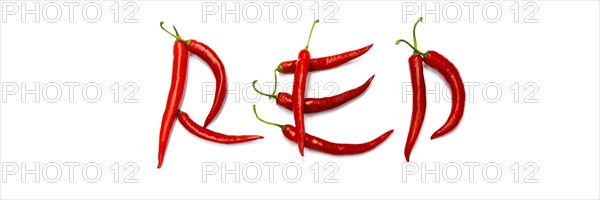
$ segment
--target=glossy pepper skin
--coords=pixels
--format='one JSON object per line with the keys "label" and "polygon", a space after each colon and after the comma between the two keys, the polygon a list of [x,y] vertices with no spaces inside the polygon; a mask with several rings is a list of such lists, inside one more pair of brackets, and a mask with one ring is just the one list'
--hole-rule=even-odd
{"label": "glossy pepper skin", "polygon": [[299,53],[295,71],[294,78],[292,97],[293,111],[294,119],[296,126],[296,130],[298,141],[297,140],[298,146],[301,156],[304,156],[305,130],[304,116],[304,112],[306,84],[308,72],[310,65],[310,52],[306,49],[302,49]]}
{"label": "glossy pepper skin", "polygon": [[[312,149],[322,152],[335,155],[349,155],[363,153],[373,149],[382,143],[393,133],[393,129],[383,134],[376,138],[366,143],[354,144],[334,143],[318,137],[307,134],[305,135],[306,139],[306,147]],[[298,142],[297,131],[296,133],[297,128],[291,125],[283,125],[269,122],[259,117],[256,110],[256,105],[253,105],[253,111],[257,119],[262,122],[266,124],[279,127],[284,135],[287,139],[293,142]]]}
{"label": "glossy pepper skin", "polygon": [[207,63],[207,64],[211,69],[215,78],[216,84],[216,88],[213,103],[208,115],[204,123],[204,127],[207,127],[215,118],[219,113],[222,107],[226,97],[227,93],[227,77],[224,65],[216,53],[208,46],[203,43],[199,42],[195,40],[190,40],[187,49],[193,54],[198,56]]}
{"label": "glossy pepper skin", "polygon": [[413,55],[408,59],[409,65],[413,95],[413,103],[411,120],[407,138],[404,152],[406,161],[409,162],[411,152],[414,146],[420,132],[425,115],[426,107],[426,89],[423,70],[423,60],[419,54]]}
{"label": "glossy pepper skin", "polygon": [[188,51],[185,42],[178,40],[174,43],[173,52],[174,56],[173,63],[173,69],[171,83],[166,106],[163,116],[161,125],[159,142],[158,163],[157,169],[161,167],[164,159],[169,139],[175,118],[177,117],[178,110],[181,103],[185,87],[187,73],[188,59]]}
{"label": "glossy pepper skin", "polygon": [[[334,68],[352,60],[363,55],[373,46],[373,43],[362,48],[342,53],[330,56],[318,58],[314,58],[310,60],[310,66],[309,71],[316,71],[329,69]],[[278,66],[277,71],[284,73],[294,73],[296,66],[296,60],[289,61],[284,61]]]}
{"label": "glossy pepper skin", "polygon": [[255,140],[259,139],[263,139],[263,136],[255,135],[228,135],[216,132],[203,127],[193,121],[187,113],[180,111],[178,118],[179,122],[191,133],[196,136],[205,140],[223,144],[230,144],[241,143]]}
{"label": "glossy pepper skin", "polygon": [[461,77],[459,72],[455,66],[455,65],[442,55],[435,51],[429,51],[424,54],[424,61],[427,65],[436,70],[440,73],[447,82],[451,91],[452,95],[452,105],[450,114],[447,120],[444,125],[435,132],[431,137],[431,140],[444,135],[456,128],[460,121],[463,115],[464,111],[466,96],[465,91],[464,84]]}
{"label": "glossy pepper skin", "polygon": [[[304,113],[314,113],[321,112],[335,108],[340,106],[354,99],[364,93],[371,83],[374,77],[374,74],[364,83],[361,86],[333,96],[321,98],[305,98]],[[292,97],[289,93],[281,92],[277,95],[276,104],[281,106],[289,110],[293,109]]]}
{"label": "glossy pepper skin", "polygon": [[300,154],[304,157],[305,130],[304,115],[305,95],[307,78],[310,65],[311,56],[309,50],[308,52],[311,37],[315,26],[319,21],[318,19],[313,22],[306,45],[304,49],[300,50],[296,64],[296,68],[294,74],[293,90],[292,95],[293,112],[295,124],[296,124],[298,141],[297,141]]}
{"label": "glossy pepper skin", "polygon": [[[392,134],[394,130],[392,129],[372,140],[368,142],[356,144],[334,143],[318,137],[306,133],[305,138],[306,138],[306,142],[305,146],[310,149],[334,155],[350,155],[363,153],[369,151],[373,149],[382,143]],[[293,142],[297,142],[298,140],[297,133],[295,132],[296,128],[290,125],[286,125],[282,131],[285,137],[289,140]]]}
{"label": "glossy pepper skin", "polygon": [[[417,68],[422,70],[422,63],[423,62],[432,68],[438,71],[448,83],[452,93],[452,107],[451,112],[445,124],[434,133],[431,137],[431,140],[446,134],[455,128],[458,124],[464,113],[465,99],[465,93],[463,81],[460,75],[454,64],[442,55],[434,51],[427,51],[425,54],[418,50],[416,36],[416,27],[419,22],[422,22],[422,18],[419,18],[413,28],[413,38],[414,46],[404,39],[397,40],[396,44],[403,42],[405,43],[413,49],[413,55],[408,63],[411,67],[411,78],[413,81],[413,90],[425,92],[425,87],[421,88],[419,86],[421,81],[417,79],[413,78],[413,65],[421,65]],[[420,128],[422,122],[419,112],[414,112],[421,106],[424,114],[425,107],[425,103],[424,93],[422,100],[416,99],[422,96],[415,93],[413,105],[413,113],[410,131],[405,151],[406,160],[409,161],[410,150],[412,149],[411,138],[410,132],[416,131],[416,127]],[[422,56],[422,58],[413,58],[416,56]],[[416,135],[414,137],[416,141]]]}

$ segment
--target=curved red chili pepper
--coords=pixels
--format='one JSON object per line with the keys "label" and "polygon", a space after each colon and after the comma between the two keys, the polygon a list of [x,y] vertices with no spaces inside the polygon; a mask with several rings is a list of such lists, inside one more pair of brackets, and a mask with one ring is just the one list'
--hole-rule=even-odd
{"label": "curved red chili pepper", "polygon": [[[310,66],[309,71],[314,71],[330,69],[341,65],[363,55],[373,46],[373,43],[362,48],[342,53],[330,56],[318,58],[314,58],[310,60]],[[289,61],[284,61],[277,67],[277,71],[284,73],[294,73],[296,66],[296,60]]]}
{"label": "curved red chili pepper", "polygon": [[[358,154],[366,152],[373,149],[382,143],[392,134],[394,130],[392,129],[372,140],[368,142],[356,144],[334,143],[318,137],[306,133],[306,147],[314,150],[330,154],[337,155],[347,155]],[[282,132],[287,139],[293,142],[298,142],[297,132],[295,127],[291,125],[283,125],[277,124],[270,122],[264,120],[259,117],[256,111],[256,105],[253,105],[254,114],[261,122],[281,128]]]}
{"label": "curved red chili pepper", "polygon": [[[158,164],[157,168],[161,167],[164,159],[170,135],[179,107],[181,103],[185,87],[187,71],[188,57],[188,53],[185,42],[177,35],[170,34],[178,39],[174,42],[173,53],[174,57],[173,62],[173,67],[171,83],[166,105],[161,124],[159,141]],[[161,22],[161,28],[166,31],[162,26],[164,22]]]}
{"label": "curved red chili pepper", "polygon": [[[340,94],[328,97],[320,98],[305,98],[305,104],[304,113],[313,113],[320,112],[335,108],[341,105],[346,103],[362,94],[369,86],[373,79],[375,75],[372,75],[367,81],[360,86],[356,88],[352,89]],[[289,93],[280,92],[277,98],[277,104],[286,108],[289,110],[292,110],[291,97],[292,97]]]}
{"label": "curved red chili pepper", "polygon": [[304,100],[305,96],[306,84],[308,72],[310,65],[310,53],[308,50],[308,48],[314,27],[320,20],[315,20],[311,28],[311,29],[306,47],[299,52],[298,59],[296,63],[296,67],[294,75],[294,79],[292,96],[294,120],[296,125],[298,138],[298,146],[301,156],[305,155],[304,154],[305,133],[304,112],[304,107],[305,103]]}
{"label": "curved red chili pepper", "polygon": [[458,70],[455,65],[442,55],[437,52],[433,51],[427,51],[424,55],[424,62],[429,66],[439,71],[449,85],[452,95],[452,105],[450,114],[447,120],[442,127],[437,130],[431,137],[431,140],[444,135],[448,133],[454,129],[459,123],[463,115],[464,111],[466,96],[465,91],[464,84]]}
{"label": "curved red chili pepper", "polygon": [[464,111],[466,96],[463,82],[459,72],[455,66],[455,65],[442,55],[434,51],[427,51],[425,54],[419,51],[416,44],[416,35],[415,37],[416,24],[422,21],[421,17],[415,24],[413,30],[413,34],[415,46],[413,46],[405,40],[398,40],[396,43],[404,42],[414,50],[414,54],[419,54],[423,57],[426,64],[440,73],[449,85],[452,95],[452,105],[450,114],[447,120],[442,127],[432,134],[431,139],[435,139],[448,133],[454,129],[459,123],[463,115]]}
{"label": "curved red chili pepper", "polygon": [[[306,133],[306,142],[305,147],[322,152],[335,155],[347,155],[358,154],[366,152],[373,149],[383,142],[392,134],[394,130],[392,129],[372,140],[368,142],[364,143],[354,144],[334,143],[318,137]],[[282,132],[287,139],[294,142],[297,142],[297,136],[295,131],[295,127],[290,125],[286,125]]]}
{"label": "curved red chili pepper", "polygon": [[413,95],[413,99],[412,114],[410,124],[404,152],[406,161],[409,162],[411,152],[417,139],[424,120],[426,108],[426,89],[424,77],[423,72],[423,60],[420,55],[412,55],[409,59],[409,67],[411,79]]}
{"label": "curved red chili pepper", "polygon": [[204,123],[204,127],[207,127],[219,113],[223,105],[223,103],[227,94],[227,78],[225,68],[222,62],[216,53],[208,46],[203,43],[199,42],[195,40],[190,40],[188,46],[188,50],[193,54],[198,56],[208,64],[212,71],[215,78],[216,83],[216,87],[214,99],[212,107]]}
{"label": "curved red chili pepper", "polygon": [[[373,79],[375,75],[373,75],[364,83],[360,86],[342,93],[333,96],[320,98],[305,98],[305,104],[304,113],[315,113],[324,111],[332,109],[342,105],[348,102],[364,93],[369,86]],[[276,104],[285,108],[289,110],[293,110],[292,99],[292,95],[284,92],[280,92],[277,96],[270,94],[266,94],[260,91],[255,87],[256,81],[254,81],[253,84],[255,91],[262,95],[277,99],[276,100]]]}
{"label": "curved red chili pepper", "polygon": [[241,143],[265,138],[263,136],[255,135],[227,135],[220,133],[218,133],[201,126],[193,121],[188,114],[182,111],[178,111],[180,112],[178,118],[179,122],[191,133],[196,136],[206,140],[218,143],[225,144],[230,144]]}

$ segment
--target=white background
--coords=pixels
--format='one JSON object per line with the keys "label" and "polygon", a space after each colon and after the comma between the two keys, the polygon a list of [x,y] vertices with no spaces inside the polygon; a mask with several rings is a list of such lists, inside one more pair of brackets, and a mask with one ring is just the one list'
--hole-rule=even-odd
{"label": "white background", "polygon": [[[257,99],[248,84],[257,78],[261,82],[272,82],[272,71],[280,61],[295,59],[305,42],[315,10],[308,8],[316,2],[296,2],[302,7],[302,16],[295,24],[285,21],[281,8],[288,2],[282,2],[275,8],[272,23],[268,17],[268,7],[262,5],[262,19],[252,24],[240,14],[239,24],[231,14],[222,19],[219,14],[208,16],[203,24],[202,2],[166,2],[145,1],[135,2],[137,23],[123,23],[123,19],[131,10],[124,10],[125,2],[119,2],[120,14],[115,23],[113,2],[97,2],[103,13],[97,23],[86,22],[82,13],[83,2],[75,9],[73,23],[68,20],[68,7],[62,5],[62,18],[56,23],[49,23],[42,13],[38,24],[34,15],[0,15],[0,71],[2,86],[0,121],[1,198],[167,198],[171,199],[218,198],[600,198],[599,189],[599,5],[597,1],[557,2],[535,2],[525,9],[526,2],[517,3],[521,14],[515,19],[515,2],[497,2],[502,12],[498,22],[490,23],[483,16],[496,17],[493,8],[486,14],[482,13],[485,2],[474,8],[473,22],[469,20],[468,7],[458,1],[463,16],[454,24],[444,17],[455,17],[455,8],[442,9],[453,2],[439,2],[439,13],[424,15],[426,21],[418,27],[419,48],[436,50],[451,60],[460,71],[464,81],[475,86],[460,126],[448,135],[435,140],[429,140],[430,135],[445,122],[451,105],[440,96],[444,83],[439,74],[426,67],[425,74],[428,90],[439,86],[436,94],[429,94],[426,119],[408,165],[404,161],[403,151],[411,112],[411,97],[402,84],[410,81],[407,60],[412,51],[405,45],[393,45],[398,38],[410,39],[412,26],[424,8],[433,9],[437,2],[409,2],[420,10],[415,14],[406,13],[402,2],[335,2],[337,23],[321,23],[316,26],[310,49],[314,58],[351,50],[373,43],[374,47],[363,56],[339,68],[310,74],[311,96],[328,96],[332,91],[326,83],[337,85],[338,93],[356,87],[375,73],[375,79],[365,94],[341,108],[319,114],[306,115],[307,132],[337,142],[358,143],[367,141],[390,129],[396,130],[391,137],[379,147],[365,154],[339,157],[308,150],[304,158],[299,157],[296,145],[286,140],[278,129],[255,121],[251,108],[255,101],[262,118],[281,123],[293,123],[292,114],[265,98]],[[216,51],[226,66],[231,91],[221,112],[209,128],[227,134],[259,134],[266,137],[262,140],[230,146],[212,143],[195,137],[175,123],[163,168],[156,170],[159,127],[170,83],[173,38],[162,31],[158,25],[163,19],[168,26],[176,25],[182,37],[206,43]],[[212,99],[205,85],[214,81],[209,68],[197,56],[190,58],[186,95],[182,108],[201,124],[211,107]],[[201,166],[216,165],[233,169],[237,163],[251,168],[236,181],[234,175],[207,175]],[[40,82],[39,92],[54,81],[61,86],[61,99],[54,104],[43,97],[56,97],[56,88],[48,88],[48,96],[28,94],[23,98],[23,83],[30,91]],[[95,97],[94,88],[82,95],[83,85],[96,83],[103,89],[97,103],[90,103],[83,97]],[[283,176],[282,167],[296,163],[303,170],[299,182],[292,183],[283,178],[295,177],[294,168]],[[83,166],[96,163],[103,172],[96,184],[83,178],[95,177],[94,167],[82,173]],[[415,166],[433,170],[437,162],[439,182],[421,170],[408,173]],[[39,184],[33,174],[25,174],[14,166],[33,169],[39,163]],[[55,184],[45,179],[56,177],[56,168],[50,167],[54,162],[61,167],[62,175]],[[256,184],[246,180],[256,177],[254,163],[261,166],[262,176]],[[139,89],[133,97],[138,103],[124,103],[125,96],[133,91],[135,85]],[[278,163],[271,183],[266,163]],[[331,11],[324,8],[326,2],[318,2],[321,20]],[[79,82],[69,102],[69,90],[64,83]],[[77,163],[71,183],[66,162]],[[125,176],[133,172],[136,165],[138,170],[132,178],[138,183],[124,183]],[[539,10],[531,17],[538,22],[524,23],[524,19],[534,8]],[[292,75],[280,75],[281,84],[291,84]],[[484,165],[499,166],[502,174],[498,177],[494,167],[483,172]],[[119,82],[119,96],[115,102],[114,90],[109,87]],[[332,174],[337,183],[324,183],[325,176]],[[463,175],[453,184],[458,165]],[[470,177],[468,163],[478,165]],[[319,178],[310,168],[318,163]],[[110,167],[119,163],[118,177],[115,181],[115,169]],[[42,1],[39,10],[51,2]],[[328,162],[338,167],[324,168]],[[239,2],[241,9],[250,2]],[[236,3],[227,2],[228,10]],[[251,8],[247,16],[255,16]],[[130,81],[134,86],[123,88]],[[55,14],[49,7],[51,19]]]}

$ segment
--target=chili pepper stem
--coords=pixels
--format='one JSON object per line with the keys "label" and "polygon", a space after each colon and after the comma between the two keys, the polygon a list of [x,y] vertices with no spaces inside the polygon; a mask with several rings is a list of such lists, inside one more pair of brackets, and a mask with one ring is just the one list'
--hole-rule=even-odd
{"label": "chili pepper stem", "polygon": [[274,70],[274,87],[273,91],[271,95],[271,97],[274,97],[276,92],[278,82],[277,77],[277,70]]}
{"label": "chili pepper stem", "polygon": [[418,50],[416,50],[418,46],[417,47],[416,31],[417,24],[420,22],[422,22],[423,18],[421,16],[415,23],[413,27],[413,42],[415,51],[414,49],[413,54],[413,55],[417,55],[419,54]]}
{"label": "chili pepper stem", "polygon": [[407,45],[420,55],[426,57],[426,54],[423,53],[417,49],[407,41],[403,39],[398,39],[400,40],[397,40],[395,44],[397,45],[401,43],[402,42],[406,43]]}
{"label": "chili pepper stem", "polygon": [[258,114],[257,115],[256,106],[254,103],[253,107],[253,111],[255,115],[256,118],[260,121],[266,124],[276,126],[280,128],[283,132],[285,128],[285,125],[278,124],[264,120],[265,119],[260,118]]}
{"label": "chili pepper stem", "polygon": [[272,94],[267,94],[262,92],[257,89],[255,85],[258,80],[254,80],[252,84],[253,89],[258,93],[264,96],[268,96],[267,97],[276,99],[278,97],[274,94],[276,93],[278,81],[277,80],[277,70],[278,69],[274,70],[274,88]]}
{"label": "chili pepper stem", "polygon": [[182,39],[177,31],[177,30],[174,25],[173,28],[174,29],[176,34],[174,34],[167,30],[163,27],[164,21],[161,21],[160,24],[161,29],[162,29],[170,35],[174,37],[175,38],[177,39],[175,40],[180,40],[184,42],[187,45],[185,46],[189,45],[190,41],[191,40],[186,40]]}
{"label": "chili pepper stem", "polygon": [[181,38],[178,32],[178,31],[174,25],[172,26],[174,30],[177,37]]}
{"label": "chili pepper stem", "polygon": [[305,49],[308,50],[308,49],[312,35],[315,25],[320,21],[318,19],[314,21],[310,31],[307,43]]}
{"label": "chili pepper stem", "polygon": [[277,65],[279,66],[276,68],[276,71],[281,72],[283,71],[283,67],[281,65]]}
{"label": "chili pepper stem", "polygon": [[267,94],[260,91],[255,87],[257,86],[255,86],[258,80],[254,80],[252,84],[253,89],[258,93],[264,96],[266,96],[270,98],[275,98],[276,100],[277,96],[273,94]]}

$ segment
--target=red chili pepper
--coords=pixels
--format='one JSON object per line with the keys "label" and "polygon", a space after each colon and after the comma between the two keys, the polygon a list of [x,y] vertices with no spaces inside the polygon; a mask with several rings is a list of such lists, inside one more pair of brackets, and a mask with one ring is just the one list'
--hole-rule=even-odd
{"label": "red chili pepper", "polygon": [[[376,147],[382,143],[392,134],[394,130],[392,129],[383,134],[376,138],[368,142],[364,143],[356,144],[352,144],[334,143],[312,135],[306,133],[306,147],[312,149],[322,152],[335,155],[347,155],[358,154],[366,152]],[[256,111],[256,105],[253,105],[254,113],[257,119],[264,123],[275,126],[281,128],[282,132],[287,139],[294,142],[298,142],[297,132],[295,127],[291,125],[285,125],[277,124],[270,122],[264,120],[259,117]]]}
{"label": "red chili pepper", "polygon": [[426,64],[440,73],[449,85],[452,95],[452,105],[450,114],[444,125],[435,132],[430,138],[433,139],[445,135],[454,129],[459,123],[463,115],[465,106],[466,94],[461,76],[455,65],[442,55],[434,51],[428,51],[425,53],[420,52],[415,46],[410,45],[406,40],[398,40],[397,43],[404,42],[410,46],[414,51],[422,56]]}
{"label": "red chili pepper", "polygon": [[[178,111],[181,102],[185,87],[187,71],[188,57],[188,53],[185,42],[177,35],[170,34],[176,38],[173,49],[174,58],[173,61],[173,69],[171,83],[166,106],[163,116],[161,125],[159,143],[158,164],[157,168],[161,167],[163,162],[167,147],[172,127]],[[160,23],[162,29],[166,31],[163,26],[164,21]]]}
{"label": "red chili pepper", "polygon": [[222,62],[215,52],[208,46],[203,43],[199,42],[195,40],[190,40],[188,46],[188,50],[193,54],[198,56],[208,64],[212,71],[216,81],[216,89],[213,104],[211,109],[204,123],[204,127],[207,127],[213,120],[217,116],[221,109],[227,93],[227,78],[225,68]]}
{"label": "red chili pepper", "polygon": [[[373,45],[373,43],[362,48],[342,53],[335,55],[324,57],[318,58],[314,58],[310,60],[310,67],[309,71],[314,71],[330,69],[339,66],[356,58],[361,56],[368,51]],[[289,61],[284,61],[277,67],[277,71],[284,73],[294,73],[296,66],[296,60]]]}
{"label": "red chili pepper", "polygon": [[[373,79],[375,75],[373,75],[364,83],[360,86],[342,93],[333,96],[321,98],[305,98],[305,104],[304,113],[315,113],[324,111],[332,109],[342,105],[361,95],[369,86]],[[255,87],[257,81],[255,80],[252,85],[255,91],[260,94],[272,98],[276,98],[276,104],[285,108],[289,110],[293,110],[292,99],[292,95],[288,93],[282,92],[278,93],[278,95],[271,94],[267,94],[260,91]],[[275,86],[277,83],[275,80]]]}
{"label": "red chili pepper", "polygon": [[420,55],[412,55],[409,59],[409,67],[413,92],[413,104],[411,120],[404,153],[407,162],[409,161],[410,155],[415,143],[417,139],[424,120],[426,108],[426,89],[424,77],[423,72],[423,61]]}
{"label": "red chili pepper", "polygon": [[307,43],[306,47],[299,52],[298,59],[296,63],[296,67],[294,75],[294,79],[292,97],[293,105],[293,113],[296,126],[297,130],[296,130],[298,137],[298,145],[301,156],[305,155],[304,154],[305,132],[304,116],[305,94],[307,77],[310,66],[310,53],[308,50],[308,48],[314,27],[320,20],[315,20],[312,26]]}
{"label": "red chili pepper", "polygon": [[[411,79],[412,88],[413,94],[413,105],[409,131],[408,133],[404,152],[406,161],[409,162],[411,152],[417,139],[420,132],[425,115],[426,107],[426,88],[423,71],[423,60],[416,50],[408,60],[409,62],[409,68]],[[414,25],[413,32],[416,27],[419,21],[423,21],[421,17]],[[413,37],[415,48],[417,44],[416,41],[416,37],[413,33]]]}
{"label": "red chili pepper", "polygon": [[440,72],[449,85],[452,95],[452,105],[450,114],[447,120],[444,125],[435,132],[430,138],[433,139],[444,135],[448,133],[454,129],[459,123],[463,115],[465,106],[466,94],[463,81],[459,73],[454,64],[442,55],[434,51],[428,51],[423,55],[424,61],[427,65]]}
{"label": "red chili pepper", "polygon": [[178,121],[191,133],[196,136],[206,140],[218,143],[225,144],[230,144],[246,142],[255,140],[259,139],[263,139],[263,136],[255,135],[227,135],[220,133],[218,133],[201,126],[193,121],[188,114],[182,111],[179,111]]}

